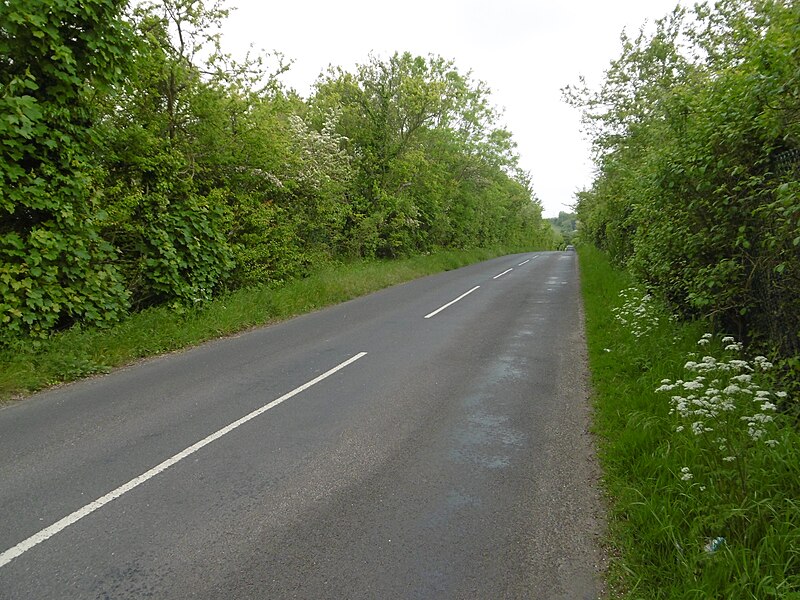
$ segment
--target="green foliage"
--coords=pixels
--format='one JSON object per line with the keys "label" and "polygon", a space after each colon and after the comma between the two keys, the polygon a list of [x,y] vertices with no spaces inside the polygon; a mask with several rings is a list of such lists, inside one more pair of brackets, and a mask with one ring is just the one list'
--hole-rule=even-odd
{"label": "green foliage", "polygon": [[97,234],[104,215],[99,205],[89,153],[92,137],[92,125],[96,118],[95,98],[105,92],[118,77],[128,48],[129,31],[119,19],[120,3],[112,0],[9,0],[0,4],[0,143],[0,326],[0,343],[22,334],[41,336],[49,330],[78,320],[102,326],[117,320],[126,308],[127,296],[115,266],[115,250]]}
{"label": "green foliage", "polygon": [[633,292],[631,274],[612,268],[608,257],[589,245],[579,246],[582,290],[586,312],[587,337],[596,411],[595,430],[599,436],[605,483],[610,503],[611,587],[615,597],[634,599],[694,599],[719,598],[764,599],[793,598],[800,594],[800,504],[799,435],[790,418],[774,409],[781,395],[768,361],[740,355],[740,345],[728,339],[723,345],[703,334],[708,322],[681,322],[663,317],[667,311],[655,298],[643,302],[644,291]]}
{"label": "green foliage", "polygon": [[385,62],[372,57],[353,74],[334,68],[306,102],[282,87],[278,78],[287,67],[281,56],[249,56],[239,63],[220,49],[219,32],[228,13],[220,4],[191,0],[160,0],[128,4],[111,0],[11,1],[0,3],[0,111],[0,210],[4,215],[0,229],[0,346],[31,335],[43,337],[71,324],[108,325],[126,313],[166,304],[179,312],[237,288],[280,282],[308,274],[312,264],[351,256],[398,257],[450,248],[509,245],[551,246],[555,235],[542,223],[540,206],[531,193],[527,175],[519,170],[510,133],[496,127],[497,111],[490,105],[488,90],[441,58],[396,54]]}
{"label": "green foliage", "polygon": [[600,172],[591,189],[579,194],[578,210],[584,238],[607,250],[616,264],[626,265],[684,316],[705,315],[721,327],[786,358],[800,353],[800,223],[798,219],[797,153],[800,149],[800,51],[800,5],[778,0],[754,0],[697,6],[690,16],[681,9],[656,24],[654,32],[624,41],[622,56],[611,64],[606,81],[598,91],[570,90],[570,101],[584,109],[584,117],[592,132]]}
{"label": "green foliage", "polygon": [[489,102],[486,85],[458,72],[452,63],[436,56],[423,57],[396,53],[385,61],[373,56],[353,74],[334,68],[318,81],[314,97],[310,100],[312,114],[321,115],[335,108],[340,111],[337,129],[357,162],[352,211],[348,224],[349,252],[370,256],[398,256],[440,247],[472,247],[517,241],[523,237],[546,243],[552,239],[542,225],[540,204],[532,197],[525,174],[519,171],[511,134],[495,126],[499,116]]}
{"label": "green foliage", "polygon": [[[225,116],[221,107],[225,101],[224,94],[201,82],[200,73],[190,60],[206,44],[215,39],[204,33],[211,23],[225,15],[216,10],[206,11],[197,3],[170,1],[161,6],[151,5],[138,8],[132,17],[139,37],[130,72],[119,93],[110,99],[102,129],[102,144],[97,154],[105,168],[105,199],[110,218],[104,225],[102,234],[120,250],[120,266],[136,309],[163,303],[178,307],[208,300],[233,266],[231,250],[224,232],[225,210],[213,182],[204,181],[205,170],[212,166],[200,158],[203,146],[211,144],[207,128],[218,127]],[[181,32],[176,46],[169,36],[170,26]]]}

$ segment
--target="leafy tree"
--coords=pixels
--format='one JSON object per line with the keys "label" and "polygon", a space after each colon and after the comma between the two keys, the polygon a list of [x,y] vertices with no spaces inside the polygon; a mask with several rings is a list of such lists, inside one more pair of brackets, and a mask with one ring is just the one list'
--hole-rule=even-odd
{"label": "leafy tree", "polygon": [[772,0],[697,5],[689,19],[682,9],[657,23],[653,35],[642,34],[632,43],[625,38],[621,57],[612,63],[607,79],[598,91],[568,90],[568,99],[583,108],[585,121],[590,123],[600,172],[591,189],[579,194],[578,210],[584,233],[671,302],[683,315],[709,315],[727,330],[769,347],[786,357],[800,355],[800,237],[796,162],[792,159],[800,147],[800,88],[797,75],[800,71],[800,7],[795,3]]}
{"label": "leafy tree", "polygon": [[106,214],[100,208],[101,191],[94,185],[91,152],[98,99],[118,80],[130,47],[130,30],[120,17],[124,3],[112,0],[6,0],[0,4],[0,153],[0,318],[4,338],[20,334],[42,335],[51,329],[77,321],[101,325],[116,321],[127,308],[127,295],[115,263],[116,252],[97,232]]}
{"label": "leafy tree", "polygon": [[125,2],[57,0],[53,2],[9,0],[0,4],[0,73],[3,143],[0,147],[0,208],[5,216],[0,226],[0,318],[5,342],[27,334],[42,335],[76,321],[102,325],[117,319],[128,309],[164,304],[178,308],[207,300],[220,290],[283,280],[303,274],[317,258],[354,254],[390,257],[440,248],[508,244],[547,244],[553,240],[525,174],[519,169],[512,134],[497,125],[499,114],[489,102],[489,90],[441,58],[396,54],[385,62],[372,57],[353,74],[335,68],[319,81],[314,96],[306,102],[281,86],[278,77],[288,67],[280,55],[235,61],[221,50],[218,36],[227,13],[219,4],[196,0],[157,0],[127,8]]}
{"label": "leafy tree", "polygon": [[322,114],[336,107],[340,108],[339,132],[347,141],[347,149],[356,158],[357,170],[352,210],[349,222],[351,250],[364,255],[394,256],[441,246],[472,246],[496,244],[508,237],[515,210],[537,210],[524,174],[519,171],[511,134],[495,126],[499,115],[489,102],[489,89],[459,72],[451,62],[435,56],[423,57],[397,53],[385,61],[373,56],[367,63],[359,66],[355,74],[334,68],[319,80],[311,102],[312,114]]}
{"label": "leafy tree", "polygon": [[131,69],[119,94],[109,100],[103,131],[104,148],[99,157],[106,169],[105,189],[111,217],[104,226],[104,236],[122,251],[121,265],[136,308],[168,301],[177,305],[207,300],[232,266],[230,251],[223,229],[224,211],[213,195],[213,187],[204,184],[210,166],[205,154],[225,145],[223,140],[209,132],[222,127],[225,120],[225,95],[203,80],[202,74],[193,61],[206,46],[216,44],[217,39],[210,31],[227,14],[216,7],[206,10],[202,3],[185,0],[166,0],[159,4],[145,4],[136,8],[131,17],[138,35]]}

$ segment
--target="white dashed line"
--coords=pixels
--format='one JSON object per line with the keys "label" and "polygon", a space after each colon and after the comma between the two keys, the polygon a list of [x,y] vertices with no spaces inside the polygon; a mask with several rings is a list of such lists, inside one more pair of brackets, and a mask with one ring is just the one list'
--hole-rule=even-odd
{"label": "white dashed line", "polygon": [[476,286],[471,289],[458,297],[425,316],[425,319],[431,318],[448,307],[462,299],[476,290],[480,288],[480,286]]}
{"label": "white dashed line", "polygon": [[497,279],[502,276],[514,270],[512,269],[514,268],[510,268],[505,271],[494,276],[493,279]]}

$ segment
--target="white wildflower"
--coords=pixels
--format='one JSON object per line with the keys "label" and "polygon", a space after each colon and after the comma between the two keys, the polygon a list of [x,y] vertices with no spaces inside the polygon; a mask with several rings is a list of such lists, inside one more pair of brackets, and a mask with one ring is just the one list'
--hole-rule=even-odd
{"label": "white wildflower", "polygon": [[743,369],[747,370],[752,371],[752,369],[747,361],[738,359],[733,359],[726,363],[737,370],[741,370]]}
{"label": "white wildflower", "polygon": [[773,416],[761,413],[756,413],[749,418],[751,422],[760,423],[764,424],[773,422],[774,420]]}
{"label": "white wildflower", "polygon": [[765,371],[771,369],[773,365],[766,357],[759,355],[753,359],[756,364],[760,369]]}

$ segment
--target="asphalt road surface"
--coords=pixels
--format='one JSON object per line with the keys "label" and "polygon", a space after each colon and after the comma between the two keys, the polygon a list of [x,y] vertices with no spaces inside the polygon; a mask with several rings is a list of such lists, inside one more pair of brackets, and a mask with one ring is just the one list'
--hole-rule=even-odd
{"label": "asphalt road surface", "polygon": [[0,410],[0,599],[120,598],[487,599],[512,598],[589,600],[600,594],[598,538],[603,520],[588,424],[587,378],[577,259],[574,251],[512,255],[401,285],[319,312],[139,364],[98,378],[43,393]]}

